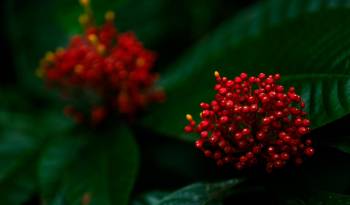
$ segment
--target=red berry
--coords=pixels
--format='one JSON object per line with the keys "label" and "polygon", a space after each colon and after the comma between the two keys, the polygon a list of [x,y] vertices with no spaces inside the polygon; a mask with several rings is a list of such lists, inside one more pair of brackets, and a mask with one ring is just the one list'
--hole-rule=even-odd
{"label": "red berry", "polygon": [[244,80],[245,79],[248,77],[247,73],[241,73],[240,76],[240,78]]}
{"label": "red berry", "polygon": [[251,105],[250,109],[252,112],[256,112],[258,110],[258,106],[256,104],[252,104],[254,105]]}
{"label": "red berry", "polygon": [[314,155],[314,149],[311,147],[309,147],[305,149],[305,154],[310,157]]}
{"label": "red berry", "polygon": [[226,94],[227,90],[227,89],[223,87],[219,89],[219,93],[223,95],[224,94]]}
{"label": "red berry", "polygon": [[284,87],[280,85],[279,84],[276,88],[276,92],[279,92],[280,93],[284,92]]}
{"label": "red berry", "polygon": [[262,121],[264,125],[266,125],[270,124],[271,120],[270,118],[266,117],[265,118],[264,117]]}
{"label": "red berry", "polygon": [[284,152],[285,153],[281,153],[281,158],[284,160],[288,160],[289,158],[289,154]]}
{"label": "red berry", "polygon": [[243,106],[242,108],[242,112],[246,113],[250,111],[250,107],[248,106]]}
{"label": "red berry", "polygon": [[230,80],[229,79],[226,83],[226,87],[230,87],[234,85],[234,81]]}
{"label": "red berry", "polygon": [[269,77],[270,78],[267,78],[265,82],[268,84],[271,84],[275,81],[273,79]]}
{"label": "red berry", "polygon": [[242,130],[242,134],[245,135],[249,135],[251,133],[249,129],[245,128]]}
{"label": "red berry", "polygon": [[253,76],[249,78],[249,82],[251,83],[255,83],[256,82],[256,78]]}
{"label": "red berry", "polygon": [[209,121],[205,120],[201,121],[202,122],[198,125],[203,128],[208,127],[209,123]]}
{"label": "red berry", "polygon": [[247,158],[250,159],[254,157],[254,156],[253,152],[248,152],[246,155]]}
{"label": "red berry", "polygon": [[270,146],[269,148],[268,146],[268,153],[270,154],[274,154],[274,150],[275,151],[274,147]]}
{"label": "red berry", "polygon": [[303,125],[303,126],[307,127],[310,126],[310,120],[306,119],[304,119],[302,123]]}
{"label": "red berry", "polygon": [[235,83],[241,83],[242,81],[243,80],[239,77],[237,77],[234,79]]}
{"label": "red berry", "polygon": [[203,144],[203,141],[201,140],[197,140],[195,144],[196,147],[198,148],[202,148]]}
{"label": "red berry", "polygon": [[261,152],[261,146],[257,145],[255,145],[252,150],[253,152],[253,153],[257,154],[257,153]]}
{"label": "red berry", "polygon": [[201,133],[201,137],[204,138],[206,138],[208,135],[208,131],[202,131]]}
{"label": "red berry", "polygon": [[278,168],[282,168],[284,165],[282,161],[280,160],[276,160],[274,163],[274,167]]}
{"label": "red berry", "polygon": [[192,132],[192,130],[193,130],[191,126],[185,126],[184,131],[188,133]]}
{"label": "red berry", "polygon": [[249,159],[245,156],[241,156],[240,158],[240,162],[243,163],[247,161]]}
{"label": "red berry", "polygon": [[205,150],[204,153],[206,157],[212,157],[212,152],[209,150]]}
{"label": "red berry", "polygon": [[274,78],[276,81],[280,80],[281,77],[280,74],[276,74],[275,73]]}
{"label": "red berry", "polygon": [[226,103],[226,106],[229,108],[233,108],[234,104],[232,100],[228,100]]}
{"label": "red berry", "polygon": [[300,118],[296,118],[298,119],[295,119],[294,123],[296,126],[300,126],[303,122],[304,121]]}
{"label": "red berry", "polygon": [[219,160],[222,156],[221,152],[217,151],[216,153],[215,151],[214,158],[218,160],[218,158]]}
{"label": "red berry", "polygon": [[201,105],[200,106],[201,108],[206,110],[210,108],[209,104],[203,102],[199,104]]}
{"label": "red berry", "polygon": [[305,127],[299,127],[298,129],[298,133],[302,135],[306,134],[308,131]]}
{"label": "red berry", "polygon": [[312,146],[312,140],[308,139],[305,141],[305,144],[310,146],[311,144]]}
{"label": "red berry", "polygon": [[242,133],[239,132],[235,134],[235,139],[237,140],[241,140],[243,137]]}
{"label": "red berry", "polygon": [[266,139],[266,135],[262,132],[258,132],[256,135],[256,138],[261,141]]}
{"label": "red berry", "polygon": [[229,118],[226,116],[222,116],[220,119],[220,123],[224,123],[223,124],[228,122]]}
{"label": "red berry", "polygon": [[263,79],[267,76],[263,73],[260,73],[258,76],[259,79]]}

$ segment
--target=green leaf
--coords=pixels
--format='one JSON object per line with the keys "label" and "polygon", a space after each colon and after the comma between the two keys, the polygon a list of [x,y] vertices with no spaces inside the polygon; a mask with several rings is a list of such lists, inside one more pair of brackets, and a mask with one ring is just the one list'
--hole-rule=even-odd
{"label": "green leaf", "polygon": [[233,187],[235,187],[243,181],[240,179],[232,179],[227,181],[218,183],[198,183],[185,187],[166,196],[159,202],[156,204],[161,205],[200,205],[219,204],[223,197],[232,192]]}
{"label": "green leaf", "polygon": [[350,196],[336,193],[332,193],[322,192],[311,197],[308,204],[311,205],[350,205]]}
{"label": "green leaf", "polygon": [[38,156],[45,144],[46,139],[58,133],[63,132],[69,128],[71,124],[65,122],[66,119],[59,118],[62,115],[56,115],[50,112],[48,113],[42,112],[37,116],[33,116],[28,113],[20,113],[12,111],[5,111],[0,109],[0,184],[0,201],[6,204],[21,204],[31,196],[35,190],[37,192],[36,169]]}
{"label": "green leaf", "polygon": [[315,193],[312,193],[311,196],[307,197],[308,198],[307,200],[303,199],[295,199],[287,200],[283,201],[283,205],[331,205],[350,205],[350,196],[348,195],[341,194],[337,193],[325,192],[319,192]]}
{"label": "green leaf", "polygon": [[78,160],[79,152],[86,144],[86,136],[75,136],[70,133],[66,133],[62,132],[60,134],[65,136],[57,136],[59,135],[50,136],[53,138],[47,144],[45,148],[42,152],[38,164],[37,171],[39,183],[41,190],[42,196],[46,199],[50,199],[57,189],[63,173],[67,168]]}
{"label": "green leaf", "polygon": [[133,199],[132,205],[157,205],[161,200],[163,198],[169,194],[168,192],[154,191],[152,192],[146,193],[134,200]]}
{"label": "green leaf", "polygon": [[0,165],[0,200],[3,204],[18,205],[22,204],[32,196],[38,190],[36,176],[37,160],[47,138],[71,128],[72,123],[64,117],[61,111],[58,113],[54,110],[48,111],[43,109],[39,110],[35,110],[34,116],[32,108],[25,95],[20,94],[14,90],[2,89],[0,96]]}
{"label": "green leaf", "polygon": [[129,129],[124,125],[118,127],[114,132],[109,131],[109,135],[104,135],[104,133],[100,133],[100,136],[89,136],[93,138],[90,139],[89,146],[80,153],[79,160],[74,162],[73,166],[64,171],[62,182],[61,194],[66,198],[68,204],[73,205],[80,205],[83,198],[90,198],[91,202],[89,205],[93,205],[108,204],[112,205],[116,204],[120,205],[124,205],[128,204],[129,196],[136,178],[138,166],[138,148]]}
{"label": "green leaf", "polygon": [[34,139],[17,131],[13,130],[9,130],[1,133],[2,136],[0,140],[0,164],[1,162],[0,171],[0,181],[4,180],[10,173],[17,170],[28,157],[28,155],[31,155],[37,147],[37,141]]}
{"label": "green leaf", "polygon": [[15,113],[10,112],[0,111],[0,164],[1,162],[0,171],[0,181],[4,180],[11,174],[21,167],[27,161],[32,158],[35,153],[40,147],[42,143],[43,136],[37,133],[34,127],[33,121],[39,123],[38,119],[21,114]]}
{"label": "green leaf", "polygon": [[31,161],[29,160],[20,167],[15,171],[11,173],[11,175],[4,180],[0,182],[0,200],[2,204],[11,205],[21,205],[31,197],[36,190],[36,184],[33,163],[37,162],[33,160]]}
{"label": "green leaf", "polygon": [[0,111],[0,164],[1,162],[0,171],[0,201],[4,204],[15,205],[19,205],[28,200],[36,189],[36,183],[34,169],[36,161],[39,151],[42,146],[44,137],[36,131],[34,123],[40,124],[40,120],[22,114]]}
{"label": "green leaf", "polygon": [[175,64],[169,68],[167,72],[161,75],[160,84],[165,90],[168,97],[167,102],[161,105],[154,106],[154,112],[144,119],[144,125],[162,133],[172,136],[180,136],[184,138],[183,128],[186,123],[185,114],[190,113],[194,114],[199,113],[199,103],[203,101],[210,101],[214,96],[213,87],[215,83],[213,72],[217,69],[225,76],[232,78],[243,72],[250,74],[257,74],[261,72],[270,73],[282,73],[282,83],[286,85],[294,85],[306,103],[306,110],[310,116],[313,128],[319,127],[335,120],[349,113],[350,109],[350,71],[349,67],[350,45],[350,1],[292,0],[281,1],[271,0],[256,5],[241,13],[222,25],[210,35],[205,38],[191,49]]}

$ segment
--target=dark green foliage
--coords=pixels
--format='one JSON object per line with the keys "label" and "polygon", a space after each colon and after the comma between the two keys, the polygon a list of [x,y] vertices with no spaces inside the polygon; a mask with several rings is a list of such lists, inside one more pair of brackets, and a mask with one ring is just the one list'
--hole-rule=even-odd
{"label": "dark green foliage", "polygon": [[[335,120],[345,115],[350,111],[349,84],[349,77],[348,56],[349,47],[344,45],[350,42],[349,33],[350,18],[346,4],[350,2],[336,3],[313,0],[307,1],[302,0],[298,1],[273,1],[255,6],[235,17],[222,25],[210,35],[197,44],[162,76],[160,83],[166,90],[168,95],[168,102],[162,105],[155,107],[154,111],[144,120],[146,125],[162,133],[174,136],[182,135],[183,131],[184,117],[186,113],[199,113],[199,102],[207,102],[213,99],[213,93],[212,88],[215,82],[213,75],[214,70],[219,70],[224,76],[233,77],[245,72],[256,74],[263,72],[268,74],[273,73],[281,73],[282,81],[285,85],[294,85],[306,103],[308,112],[312,121],[312,126],[316,128]],[[164,120],[164,113],[170,117]]]}

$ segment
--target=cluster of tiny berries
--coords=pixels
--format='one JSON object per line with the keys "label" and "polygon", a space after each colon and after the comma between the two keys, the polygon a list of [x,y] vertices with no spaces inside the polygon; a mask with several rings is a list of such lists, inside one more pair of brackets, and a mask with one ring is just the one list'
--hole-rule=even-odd
{"label": "cluster of tiny berries", "polygon": [[270,173],[273,169],[284,167],[288,161],[294,161],[295,165],[300,165],[305,157],[311,157],[314,153],[314,149],[312,146],[312,141],[305,136],[309,131],[310,122],[306,117],[306,112],[303,111],[305,104],[296,92],[294,87],[285,88],[277,83],[280,79],[280,74],[268,75],[261,73],[257,76],[253,76],[249,77],[246,73],[242,73],[237,77],[231,80],[226,77],[221,77],[219,73],[215,71],[216,83],[214,88],[217,92],[214,100],[210,103],[200,103],[200,107],[203,109],[200,115],[201,121],[197,124],[190,115],[185,116],[190,123],[183,129],[188,133],[198,133],[201,137],[195,142],[195,146],[203,152],[205,156],[214,159],[219,166],[226,164],[230,164],[239,170],[260,163],[266,165],[266,170]]}
{"label": "cluster of tiny berries", "polygon": [[[85,13],[80,18],[80,22],[84,26],[85,30],[84,34],[72,37],[67,48],[63,49],[61,48],[54,52],[48,52],[41,62],[38,74],[44,78],[50,87],[59,87],[65,95],[74,93],[89,93],[100,99],[99,103],[90,108],[91,112],[88,117],[93,123],[97,123],[104,119],[110,110],[117,110],[120,114],[132,115],[141,108],[145,107],[149,102],[160,101],[164,98],[162,91],[154,89],[154,84],[157,79],[157,75],[150,72],[155,60],[155,54],[144,48],[141,42],[137,40],[134,34],[130,32],[124,33],[119,33],[114,25],[114,12],[108,12],[106,13],[104,26],[96,26],[93,22],[93,17],[87,0],[82,0],[81,2],[85,9]],[[86,116],[75,107],[71,106],[66,106],[65,113],[71,116],[79,122],[85,120]]]}

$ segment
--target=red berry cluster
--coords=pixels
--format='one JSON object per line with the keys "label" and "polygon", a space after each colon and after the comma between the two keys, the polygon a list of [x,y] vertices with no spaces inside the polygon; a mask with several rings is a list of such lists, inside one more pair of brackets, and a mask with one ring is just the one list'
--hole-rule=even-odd
{"label": "red berry cluster", "polygon": [[195,144],[198,149],[202,150],[206,156],[214,159],[219,166],[226,164],[232,164],[239,170],[245,167],[249,167],[258,163],[262,163],[266,164],[266,170],[269,172],[276,168],[281,168],[289,161],[293,161],[298,165],[302,163],[304,157],[311,157],[314,153],[311,140],[306,138],[305,134],[309,132],[310,121],[306,117],[306,112],[302,111],[305,105],[300,96],[296,94],[294,86],[287,89],[276,83],[281,79],[279,74],[266,76],[263,72],[256,76],[249,77],[246,73],[241,73],[240,76],[231,80],[226,77],[221,77],[217,71],[215,75],[217,83],[214,88],[217,92],[214,99],[210,104],[202,102],[200,106],[203,110],[200,114],[201,122],[197,124],[193,119],[191,115],[186,116],[189,123],[184,129],[186,133],[199,133],[200,137]]}
{"label": "red berry cluster", "polygon": [[139,109],[145,107],[149,102],[156,101],[161,101],[164,96],[161,91],[154,89],[153,85],[157,79],[157,75],[150,72],[155,60],[155,54],[144,48],[141,42],[139,42],[133,33],[119,33],[114,25],[114,12],[106,12],[106,20],[103,26],[96,26],[93,22],[93,17],[87,0],[83,0],[82,3],[86,11],[80,18],[81,23],[85,26],[85,34],[74,36],[66,49],[59,49],[54,53],[50,51],[41,62],[39,70],[41,76],[44,77],[49,86],[60,88],[65,95],[77,97],[77,95],[88,95],[97,100],[90,107],[90,113],[88,117],[83,114],[76,106],[68,106],[64,112],[73,117],[79,122],[89,118],[94,123],[98,123],[106,117],[108,111],[112,110],[116,110],[123,114],[132,115]]}

